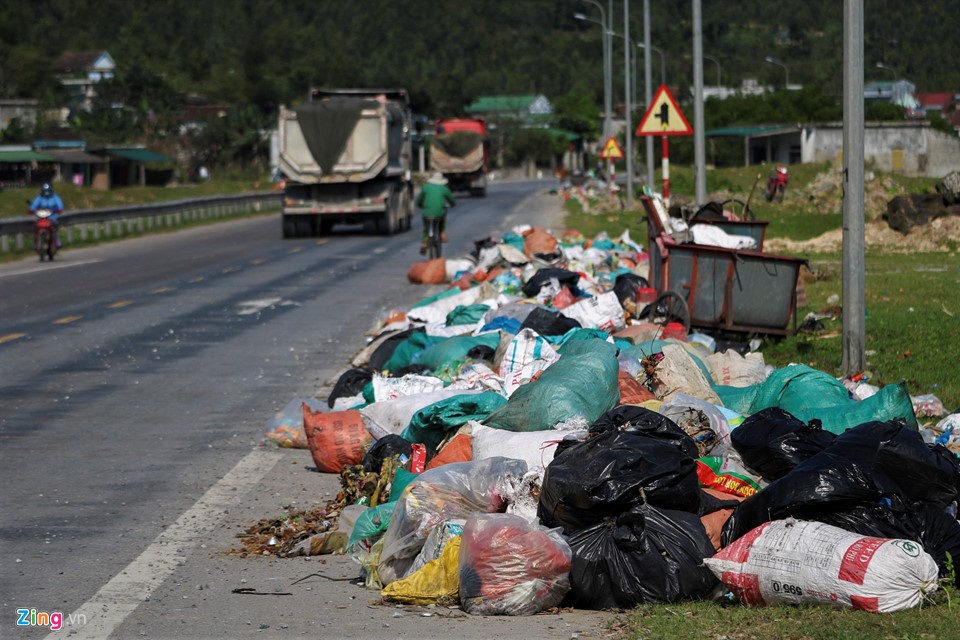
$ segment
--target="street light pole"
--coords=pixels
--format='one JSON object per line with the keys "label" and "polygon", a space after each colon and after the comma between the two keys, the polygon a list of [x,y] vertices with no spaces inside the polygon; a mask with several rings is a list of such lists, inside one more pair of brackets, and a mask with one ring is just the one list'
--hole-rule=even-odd
{"label": "street light pole", "polygon": [[605,11],[600,3],[590,0],[586,0],[597,6],[601,13],[601,20],[597,21],[581,13],[575,13],[573,18],[583,21],[592,22],[601,26],[602,30],[603,65],[604,77],[604,117],[603,134],[604,142],[611,134],[612,124],[611,107],[611,89],[612,85],[610,72],[611,68],[609,57],[609,42],[610,38]]}
{"label": "street light pole", "polygon": [[[648,47],[655,52],[660,56],[661,66],[661,84],[666,84],[665,75],[665,59],[664,54],[662,50],[658,48],[653,46]],[[639,44],[638,46],[642,48],[647,48],[645,44]]]}
{"label": "street light pole", "polygon": [[[650,52],[650,21],[649,0],[644,0],[643,10],[644,46],[645,96],[645,104],[648,109],[652,98],[652,88]],[[647,187],[652,193],[654,181],[654,157],[653,136],[645,136],[646,140],[647,180]]]}
{"label": "street light pole", "polygon": [[892,72],[894,80],[896,80],[898,76],[897,70],[895,68],[888,66],[881,62],[876,62],[876,68],[888,70]]}
{"label": "street light pole", "polygon": [[789,71],[786,65],[779,62],[774,58],[770,56],[766,56],[764,60],[769,63],[779,66],[783,68],[785,72],[785,89],[789,90]]}
{"label": "street light pole", "polygon": [[631,44],[629,28],[629,0],[624,0],[624,29],[625,51],[625,84],[624,89],[625,93],[626,153],[626,175],[627,197],[626,206],[627,210],[632,210],[634,205],[633,182],[633,150],[632,143],[634,135],[631,122],[630,69],[630,62]]}

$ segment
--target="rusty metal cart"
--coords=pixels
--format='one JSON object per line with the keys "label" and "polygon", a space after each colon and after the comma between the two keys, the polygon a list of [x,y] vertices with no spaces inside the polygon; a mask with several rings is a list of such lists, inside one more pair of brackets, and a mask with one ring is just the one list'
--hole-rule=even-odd
{"label": "rusty metal cart", "polygon": [[[753,249],[734,249],[676,241],[666,230],[668,224],[667,213],[659,201],[644,195],[642,200],[647,216],[650,259],[649,282],[659,293],[655,306],[663,313],[687,320],[686,326],[753,334],[786,335],[796,330],[796,292],[800,269],[807,261],[797,258],[768,253]],[[764,225],[758,228],[756,223],[728,223],[721,223],[729,233],[754,237],[760,233],[758,246],[762,247]]]}

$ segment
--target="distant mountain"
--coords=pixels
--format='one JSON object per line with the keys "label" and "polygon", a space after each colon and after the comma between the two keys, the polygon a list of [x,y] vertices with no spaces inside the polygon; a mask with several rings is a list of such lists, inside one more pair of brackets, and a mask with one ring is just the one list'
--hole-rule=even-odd
{"label": "distant mountain", "polygon": [[[324,0],[224,0],[215,3],[180,0],[138,3],[121,0],[36,0],[7,3],[0,15],[0,97],[36,97],[54,103],[58,96],[51,65],[65,51],[108,50],[117,64],[117,75],[160,75],[172,89],[199,94],[219,103],[250,103],[263,113],[272,113],[279,104],[303,99],[309,86],[402,86],[410,91],[416,110],[433,115],[456,113],[478,95],[543,93],[552,99],[571,93],[587,93],[599,105],[604,97],[601,34],[597,6],[578,0],[406,0],[359,0],[352,2]],[[705,83],[738,86],[746,78],[770,85],[785,83],[819,86],[828,95],[842,92],[843,1],[837,0],[702,0],[703,46]],[[956,0],[915,3],[898,0],[865,0],[865,80],[909,79],[920,92],[960,92],[960,39],[956,35],[959,4]],[[659,84],[661,63],[669,85],[682,95],[692,83],[691,0],[654,0],[650,2],[654,84]],[[618,103],[623,92],[624,39],[614,37],[614,88]],[[635,44],[642,38],[643,1],[632,0],[630,34]],[[614,31],[623,34],[623,1],[613,2]],[[578,11],[591,20],[575,20]],[[637,59],[642,76],[643,51]]]}

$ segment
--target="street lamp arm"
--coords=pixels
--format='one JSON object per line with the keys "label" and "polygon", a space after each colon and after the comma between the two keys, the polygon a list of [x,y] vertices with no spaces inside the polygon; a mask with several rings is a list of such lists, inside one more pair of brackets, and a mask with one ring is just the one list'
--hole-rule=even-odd
{"label": "street lamp arm", "polygon": [[779,62],[771,56],[767,56],[764,58],[765,62],[773,64],[778,66],[784,69],[785,73],[785,88],[789,90],[789,71],[788,67],[784,64]]}
{"label": "street lamp arm", "polygon": [[[666,84],[665,75],[665,57],[663,51],[655,46],[651,45],[650,49],[657,53],[660,57],[661,65],[661,84]],[[640,48],[645,48],[644,42],[637,45]]]}

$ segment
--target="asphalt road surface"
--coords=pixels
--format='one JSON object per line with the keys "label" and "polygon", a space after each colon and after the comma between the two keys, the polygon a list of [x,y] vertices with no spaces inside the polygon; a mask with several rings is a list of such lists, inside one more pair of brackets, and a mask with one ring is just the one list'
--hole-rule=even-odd
{"label": "asphalt road surface", "polygon": [[[257,519],[282,513],[285,506],[305,508],[326,503],[339,489],[337,476],[313,472],[309,452],[267,448],[259,444],[267,419],[296,396],[325,398],[330,386],[364,342],[364,334],[377,316],[393,308],[405,308],[434,290],[409,284],[404,274],[418,257],[419,227],[395,237],[371,237],[344,226],[325,238],[282,240],[279,216],[275,214],[81,249],[65,247],[53,264],[27,260],[0,266],[0,638],[74,637],[79,638],[241,638],[254,637],[393,638],[596,637],[612,615],[580,611],[520,618],[480,618],[447,608],[395,607],[376,604],[379,594],[352,583],[360,568],[346,555],[293,560],[232,555],[236,534]],[[446,256],[466,255],[476,240],[524,223],[559,228],[561,206],[545,182],[493,183],[485,199],[462,198],[449,217]],[[22,609],[62,614],[62,628],[16,625]],[[253,588],[263,596],[232,593],[236,588]],[[292,587],[293,580],[319,574]]]}

